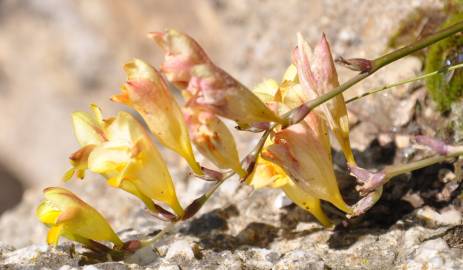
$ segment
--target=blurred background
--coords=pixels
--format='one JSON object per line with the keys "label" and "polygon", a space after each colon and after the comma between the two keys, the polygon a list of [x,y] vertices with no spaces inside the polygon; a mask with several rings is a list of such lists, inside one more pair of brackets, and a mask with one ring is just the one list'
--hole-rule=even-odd
{"label": "blurred background", "polygon": [[[42,195],[41,188],[56,185],[67,186],[101,210],[112,220],[136,207],[140,208],[139,204],[124,194],[109,189],[101,179],[88,179],[86,183],[75,180],[65,185],[60,180],[69,165],[67,157],[78,148],[72,130],[70,114],[75,111],[87,110],[90,103],[100,104],[106,117],[125,107],[109,102],[109,97],[118,91],[125,78],[121,66],[132,57],[142,58],[157,67],[161,60],[161,51],[146,36],[147,32],[175,28],[191,35],[203,46],[215,62],[248,86],[252,86],[267,78],[279,80],[290,61],[290,51],[295,45],[295,35],[299,30],[314,45],[325,31],[336,56],[374,58],[386,52],[388,39],[398,28],[398,22],[418,7],[440,8],[441,1],[425,0],[379,0],[373,1],[351,0],[266,1],[262,0],[196,0],[97,1],[89,0],[72,1],[50,0],[0,0],[0,241],[19,246],[44,241],[44,229],[35,219],[33,212]],[[350,91],[346,95],[353,95],[375,85],[411,76],[421,71],[421,62],[411,56]],[[185,178],[185,168],[171,152],[164,151],[172,172],[178,182]],[[372,140],[363,131],[373,128],[360,126],[360,131],[353,130],[354,144],[360,150]],[[388,113],[381,113],[389,107],[379,104],[372,112],[385,119],[384,126],[391,127],[399,123],[387,118]],[[338,67],[342,82],[354,73]],[[118,230],[134,225],[128,221],[124,224],[116,223]],[[178,183],[180,191],[195,188]],[[249,137],[239,139],[244,150]],[[122,198],[116,210],[113,205],[118,196]]]}

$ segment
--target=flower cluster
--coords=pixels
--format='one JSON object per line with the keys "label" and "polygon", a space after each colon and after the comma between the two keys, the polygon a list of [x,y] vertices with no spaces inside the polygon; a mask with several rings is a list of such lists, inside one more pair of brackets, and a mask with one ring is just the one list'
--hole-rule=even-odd
{"label": "flower cluster", "polygon": [[[279,188],[296,204],[309,212],[325,226],[330,226],[331,222],[321,209],[321,200],[329,202],[345,213],[351,213],[351,207],[344,202],[339,190],[333,167],[329,131],[333,133],[350,165],[356,165],[349,142],[349,131],[346,106],[342,95],[337,96],[319,108],[305,115],[296,123],[289,124],[288,114],[298,108],[304,109],[304,103],[323,94],[339,85],[336,71],[328,42],[324,35],[313,51],[299,34],[298,43],[292,54],[293,63],[289,66],[280,83],[273,80],[266,80],[251,90],[213,63],[197,42],[187,35],[173,30],[148,34],[164,52],[164,61],[158,70],[142,60],[134,59],[124,65],[127,78],[119,93],[111,97],[113,101],[124,104],[133,109],[142,117],[149,131],[133,116],[126,112],[120,112],[114,117],[104,118],[99,107],[91,105],[91,113],[77,112],[72,115],[75,134],[80,147],[70,158],[72,168],[65,173],[64,180],[70,180],[74,175],[83,179],[87,170],[101,175],[110,186],[119,188],[139,198],[153,215],[168,221],[175,222],[191,216],[179,202],[172,179],[164,160],[151,138],[150,132],[159,143],[185,159],[194,174],[200,177],[224,174],[228,171],[238,175],[242,182],[255,188]],[[45,199],[37,210],[37,215],[43,223],[50,227],[47,243],[56,244],[60,235],[90,247],[94,241],[111,241],[116,249],[121,249],[125,246],[101,215],[94,209],[67,190],[60,188],[47,188],[45,192]],[[264,131],[268,132],[262,147],[253,161],[241,162],[234,138],[222,118],[235,121],[240,130]],[[196,160],[193,147],[218,168],[212,169],[202,167]],[[183,106],[179,105],[169,89],[169,83],[177,88],[183,97]]]}

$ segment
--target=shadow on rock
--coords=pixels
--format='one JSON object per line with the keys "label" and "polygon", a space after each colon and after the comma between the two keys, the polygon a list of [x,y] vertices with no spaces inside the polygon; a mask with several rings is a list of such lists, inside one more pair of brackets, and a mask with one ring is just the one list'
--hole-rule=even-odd
{"label": "shadow on rock", "polygon": [[210,212],[204,214],[198,218],[194,219],[188,226],[179,231],[182,233],[196,236],[201,239],[199,244],[205,249],[209,249],[218,252],[226,250],[235,250],[244,246],[250,246],[263,248],[267,247],[278,237],[279,229],[276,227],[265,223],[255,222],[250,223],[241,231],[235,236],[228,233],[228,224],[227,219],[234,216],[238,216],[240,211],[233,205],[223,209],[216,209]]}
{"label": "shadow on rock", "polygon": [[[416,225],[416,222],[408,222],[406,217],[412,213],[416,208],[426,205],[439,209],[443,208],[453,203],[456,199],[456,195],[461,194],[461,185],[446,197],[441,195],[446,187],[445,183],[439,180],[442,169],[450,169],[452,165],[446,164],[437,164],[421,169],[417,170],[409,174],[397,176],[384,186],[384,191],[380,200],[365,214],[359,217],[349,220],[341,222],[335,229],[333,234],[328,241],[330,248],[337,249],[347,249],[357,242],[358,239],[364,235],[379,235],[385,232],[400,220],[404,220],[403,226],[408,227]],[[379,168],[393,163],[395,152],[394,145],[388,145],[381,148],[377,142],[373,142],[367,150],[362,155],[367,159],[358,159],[360,166],[367,168]],[[353,179],[352,185],[345,187],[342,191],[343,195],[345,194],[346,201],[351,204],[355,202],[359,199],[355,188],[355,182]]]}
{"label": "shadow on rock", "polygon": [[18,177],[13,174],[4,164],[0,163],[0,182],[2,187],[0,190],[0,215],[5,211],[19,204],[22,198],[24,192],[24,188],[21,182]]}

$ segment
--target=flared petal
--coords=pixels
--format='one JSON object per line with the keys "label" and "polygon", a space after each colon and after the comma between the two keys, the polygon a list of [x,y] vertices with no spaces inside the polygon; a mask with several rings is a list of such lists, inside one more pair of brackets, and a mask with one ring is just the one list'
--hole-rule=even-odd
{"label": "flared petal", "polygon": [[77,151],[72,154],[69,158],[72,166],[72,168],[67,171],[63,176],[63,180],[66,181],[70,180],[75,173],[79,179],[83,179],[85,176],[85,172],[88,168],[88,160],[90,153],[94,150],[95,146],[95,145],[91,144],[83,147]]}
{"label": "flared petal", "polygon": [[104,126],[105,124],[102,118],[100,109],[95,105],[90,105],[92,112],[93,110],[93,115],[85,112],[76,112],[72,114],[73,125],[75,134],[78,141],[81,146],[92,145],[90,144],[97,145],[105,140]]}
{"label": "flared petal", "polygon": [[47,234],[47,244],[56,246],[58,243],[59,239],[62,234],[63,225],[60,225],[56,226],[52,226],[49,230]]}

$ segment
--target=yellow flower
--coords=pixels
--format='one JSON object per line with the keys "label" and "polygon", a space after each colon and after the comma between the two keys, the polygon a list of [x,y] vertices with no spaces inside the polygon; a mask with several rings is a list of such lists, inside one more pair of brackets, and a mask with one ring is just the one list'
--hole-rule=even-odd
{"label": "yellow flower", "polygon": [[[300,34],[298,34],[298,46],[295,55],[296,64],[300,83],[307,93],[310,99],[320,96],[339,86],[338,78],[329,44],[324,34],[312,53],[310,47]],[[349,125],[346,105],[342,93],[324,104],[322,108],[330,127],[333,131],[337,140],[340,144],[348,164],[355,165],[355,161],[350,144],[349,137]]]}
{"label": "yellow flower", "polygon": [[262,122],[281,122],[282,120],[276,115],[247,88],[227,73],[215,65],[209,58],[201,47],[191,37],[173,30],[169,30],[163,33],[151,33],[150,36],[158,43],[165,53],[165,60],[160,70],[165,73],[169,80],[182,90],[188,91],[190,97],[189,106],[197,106],[204,110],[224,117],[235,121],[243,128]]}
{"label": "yellow flower", "polygon": [[[161,155],[156,148],[141,124],[131,115],[125,112],[119,112],[117,116],[107,128],[108,141],[103,143],[95,148],[90,154],[88,160],[89,169],[94,172],[102,174],[108,178],[108,183],[116,187],[119,187],[135,195],[145,202],[149,199],[163,202],[169,205],[179,217],[183,215],[183,210],[178,201],[172,180],[165,163]],[[146,206],[155,212],[154,206],[150,203]]]}
{"label": "yellow flower", "polygon": [[260,157],[257,160],[254,170],[246,180],[247,184],[252,186],[256,189],[267,187],[275,188],[279,188],[283,190],[288,198],[299,206],[309,212],[323,225],[327,227],[332,225],[330,221],[321,208],[319,199],[312,196],[297,186],[284,171],[281,167]]}
{"label": "yellow flower", "polygon": [[332,164],[330,149],[326,143],[328,140],[326,128],[323,122],[316,112],[312,112],[300,123],[279,131],[275,132],[274,140],[273,144],[269,145],[262,154],[263,158],[279,165],[298,187],[313,197],[328,201],[340,209],[345,212],[351,212],[350,208],[344,201],[339,191]]}
{"label": "yellow flower", "polygon": [[90,240],[99,241],[108,241],[113,243],[116,248],[121,248],[123,243],[104,218],[99,212],[83,201],[71,192],[63,188],[55,187],[51,187],[44,190],[45,199],[41,202],[36,211],[36,214],[40,221],[49,227],[46,243],[56,245],[60,237],[62,236],[71,240],[79,242],[85,245],[89,245]]}
{"label": "yellow flower", "polygon": [[[284,129],[277,128],[267,141],[261,155],[269,163],[262,163],[259,158],[254,173],[260,172],[256,179],[267,179],[267,183],[263,180],[251,180],[254,186],[261,186],[280,187],[299,205],[305,209],[309,202],[302,204],[301,199],[310,198],[311,209],[320,209],[315,199],[322,199],[330,202],[345,212],[351,212],[350,208],[344,201],[339,191],[332,164],[330,143],[325,120],[316,112],[310,112],[302,122]],[[287,70],[278,88],[275,82],[267,81],[257,87],[258,96],[263,98],[265,103],[278,103],[278,109],[280,113],[284,113],[291,109],[296,107],[308,100],[308,96],[299,84],[296,67],[291,65]],[[282,185],[281,175],[291,180],[291,185]],[[275,165],[279,168],[280,172],[276,173]],[[277,175],[277,178],[269,176],[264,175]],[[322,211],[313,210],[318,214]],[[320,216],[319,220],[325,220]]]}
{"label": "yellow flower", "polygon": [[67,171],[63,177],[64,181],[70,180],[75,173],[79,179],[83,179],[85,176],[85,171],[88,167],[87,160],[88,160],[88,156],[95,146],[100,144],[106,140],[105,129],[107,123],[103,120],[100,108],[93,104],[90,107],[94,115],[84,112],[76,112],[72,114],[74,132],[81,148],[70,156],[70,160],[72,168]]}
{"label": "yellow flower", "polygon": [[141,60],[135,59],[126,64],[124,68],[127,74],[127,82],[122,88],[122,93],[112,97],[114,101],[123,103],[133,108],[143,117],[151,131],[163,145],[174,151],[184,157],[194,172],[199,175],[203,174],[199,165],[196,161],[193,152],[187,128],[183,119],[183,115],[179,106],[169,91],[164,80],[157,70]]}
{"label": "yellow flower", "polygon": [[[110,185],[120,188],[136,196],[153,212],[158,212],[153,200],[163,202],[173,209],[178,216],[182,216],[184,211],[177,198],[174,186],[166,165],[161,155],[156,148],[143,126],[129,113],[121,112],[114,118],[103,120],[99,109],[98,117],[92,118],[87,114],[80,112],[74,114],[74,124],[78,139],[83,145],[81,138],[91,138],[96,134],[103,134],[101,141],[89,140],[92,144],[86,145],[70,157],[78,161],[77,165],[66,174],[68,180],[74,171],[83,177],[83,172],[87,169],[104,176]],[[82,125],[83,122],[90,123],[89,119],[100,119],[94,122],[103,123],[97,127],[100,132],[95,132],[95,125]]]}
{"label": "yellow flower", "polygon": [[211,161],[218,167],[222,169],[231,169],[237,173],[240,177],[244,177],[246,173],[241,166],[238,153],[234,139],[231,133],[223,122],[218,117],[211,113],[207,112],[202,112],[193,108],[185,108],[184,112],[187,125],[189,127],[192,140],[198,151]]}

